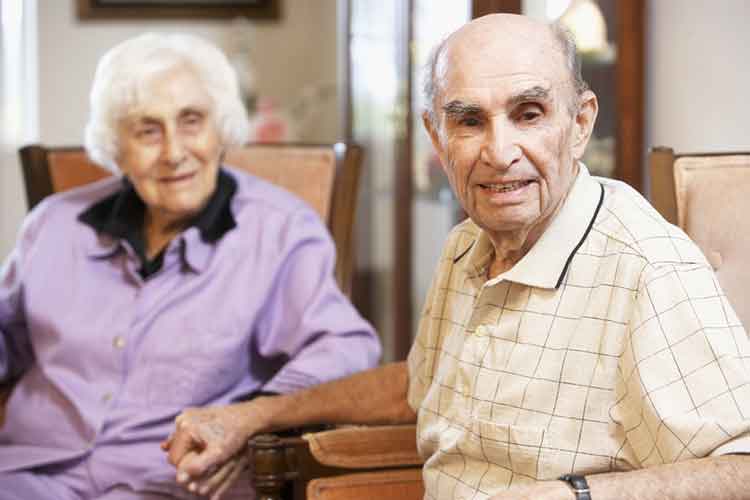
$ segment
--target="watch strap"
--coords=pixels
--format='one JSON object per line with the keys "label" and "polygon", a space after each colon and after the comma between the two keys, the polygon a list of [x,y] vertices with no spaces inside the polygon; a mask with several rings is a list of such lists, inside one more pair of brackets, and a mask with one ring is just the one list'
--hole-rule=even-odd
{"label": "watch strap", "polygon": [[558,478],[558,479],[567,483],[571,488],[576,496],[576,500],[591,500],[590,489],[585,477],[581,475],[569,474],[564,474]]}

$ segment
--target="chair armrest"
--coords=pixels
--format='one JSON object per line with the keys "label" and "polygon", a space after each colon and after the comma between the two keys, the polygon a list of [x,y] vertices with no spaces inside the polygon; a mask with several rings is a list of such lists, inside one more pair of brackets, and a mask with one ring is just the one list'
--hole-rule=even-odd
{"label": "chair armrest", "polygon": [[394,426],[360,426],[344,427],[318,432],[308,432],[300,436],[283,437],[273,434],[262,434],[249,439],[248,450],[258,500],[280,500],[284,498],[304,499],[308,482],[315,478],[337,476],[354,472],[374,473],[404,469],[417,469],[423,463],[416,450],[416,429],[414,425],[398,425]]}
{"label": "chair armrest", "polygon": [[351,499],[364,500],[422,500],[424,496],[424,488],[422,479],[421,468],[416,467],[412,468],[387,470],[375,472],[358,473],[315,479],[309,482],[306,492],[306,500],[347,500]]}
{"label": "chair armrest", "polygon": [[360,426],[344,427],[326,431],[307,434],[302,437],[308,441],[311,454],[321,464],[335,467],[353,469],[371,469],[414,466],[421,465],[423,461],[418,453],[416,445],[416,429],[414,425],[394,425],[392,426]]}

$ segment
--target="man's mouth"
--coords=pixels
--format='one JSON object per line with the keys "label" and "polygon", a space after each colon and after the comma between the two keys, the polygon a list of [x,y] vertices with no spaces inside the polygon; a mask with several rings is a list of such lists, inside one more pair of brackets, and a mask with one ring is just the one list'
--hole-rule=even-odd
{"label": "man's mouth", "polygon": [[504,193],[514,191],[522,188],[534,182],[533,180],[523,180],[519,181],[504,183],[480,184],[481,187],[490,191],[500,193]]}

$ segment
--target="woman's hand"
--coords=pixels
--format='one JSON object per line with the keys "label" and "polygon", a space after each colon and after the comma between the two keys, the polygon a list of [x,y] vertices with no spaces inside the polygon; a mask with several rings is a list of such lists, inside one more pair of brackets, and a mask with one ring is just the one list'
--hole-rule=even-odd
{"label": "woman's hand", "polygon": [[192,492],[205,496],[210,495],[210,500],[220,500],[223,495],[247,468],[249,460],[246,450],[242,450],[226,462],[213,473],[209,472],[206,477],[196,480],[190,481],[187,485],[187,489]]}
{"label": "woman's hand", "polygon": [[161,446],[168,455],[169,462],[177,468],[177,482],[198,493],[205,486],[211,491],[216,491],[232,476],[232,482],[238,473],[239,464],[246,466],[245,449],[248,439],[261,428],[256,404],[249,402],[219,407],[197,408],[187,408],[175,420],[175,430]]}

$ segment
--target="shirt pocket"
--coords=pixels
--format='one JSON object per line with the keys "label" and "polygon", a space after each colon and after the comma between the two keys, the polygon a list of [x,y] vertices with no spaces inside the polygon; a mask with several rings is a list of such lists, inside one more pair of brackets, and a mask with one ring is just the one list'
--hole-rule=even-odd
{"label": "shirt pocket", "polygon": [[152,353],[148,369],[149,376],[147,386],[148,402],[150,406],[176,406],[181,407],[206,405],[216,400],[237,384],[248,371],[247,345],[242,335],[237,332],[218,333],[217,330],[191,327],[185,329],[184,334],[162,348],[159,353]]}
{"label": "shirt pocket", "polygon": [[539,478],[545,463],[550,459],[549,451],[544,448],[546,428],[505,424],[479,419],[471,417],[472,435],[478,442],[482,455],[489,463],[513,473],[513,476],[519,476],[519,481],[523,478],[533,480]]}

